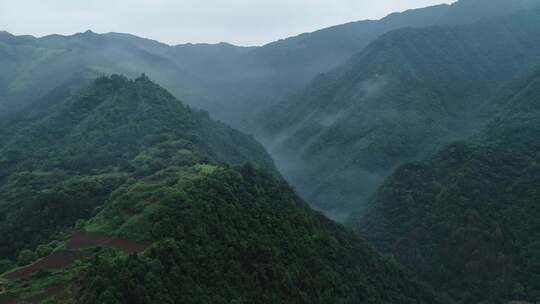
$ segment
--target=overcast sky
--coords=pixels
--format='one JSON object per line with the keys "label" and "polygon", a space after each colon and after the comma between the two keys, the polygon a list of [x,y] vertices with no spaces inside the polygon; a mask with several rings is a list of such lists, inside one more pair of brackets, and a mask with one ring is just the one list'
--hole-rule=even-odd
{"label": "overcast sky", "polygon": [[191,42],[203,42],[214,43],[223,41],[241,45],[261,45],[272,41],[338,24],[365,19],[378,19],[392,12],[437,4],[454,2],[447,0],[0,0],[0,30],[5,30],[14,34],[27,34],[41,36],[53,33],[62,34],[71,34],[89,29],[99,33],[112,32],[123,32],[154,39],[171,44]]}

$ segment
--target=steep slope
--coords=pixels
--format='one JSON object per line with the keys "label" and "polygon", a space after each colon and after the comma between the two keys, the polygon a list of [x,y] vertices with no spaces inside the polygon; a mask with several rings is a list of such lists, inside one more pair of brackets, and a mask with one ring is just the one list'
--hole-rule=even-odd
{"label": "steep slope", "polygon": [[344,63],[380,36],[393,30],[405,27],[424,27],[439,24],[466,24],[475,22],[486,17],[509,15],[517,11],[534,7],[540,7],[540,2],[528,0],[462,0],[449,5],[441,5],[395,13],[379,20],[365,20],[336,26],[274,42],[252,51],[241,57],[241,60],[229,68],[233,75],[227,73],[225,79],[232,83],[222,82],[225,86],[216,91],[230,97],[225,104],[203,106],[220,119],[244,129],[248,126],[259,126],[259,117],[254,116],[269,106],[274,105],[291,93],[304,87],[317,75],[328,71]]}
{"label": "steep slope", "polygon": [[[134,77],[144,72],[172,90],[180,97],[189,96],[192,83],[196,78],[180,68],[172,61],[124,39],[117,39],[104,35],[100,35],[89,31],[71,36],[54,35],[38,38],[26,36],[18,37],[5,34],[0,39],[0,53],[6,54],[2,58],[11,62],[11,68],[0,72],[3,78],[10,80],[4,86],[3,94],[4,98],[0,103],[9,112],[21,110],[56,87],[70,82],[74,79],[90,80],[102,75],[107,75],[118,73]],[[169,47],[164,44],[160,47]]]}
{"label": "steep slope", "polygon": [[[104,202],[104,198],[117,186],[130,177],[146,176],[167,167],[175,165],[193,165],[210,161],[218,163],[240,164],[246,162],[252,162],[271,172],[275,172],[272,161],[261,146],[253,139],[209,118],[207,113],[190,110],[166,91],[151,82],[144,75],[133,82],[119,75],[109,78],[98,78],[91,87],[69,96],[66,92],[54,97],[65,98],[51,104],[46,114],[34,115],[34,109],[16,120],[2,123],[5,136],[4,142],[0,148],[0,198],[1,220],[0,253],[4,256],[13,255],[17,250],[35,245],[63,227],[72,225],[79,217],[89,217],[94,208]],[[53,209],[66,205],[57,212]]]}
{"label": "steep slope", "polygon": [[177,97],[196,107],[208,110],[215,117],[235,126],[250,130],[254,123],[253,116],[269,105],[273,105],[291,92],[301,88],[315,76],[338,66],[360,51],[375,39],[392,30],[404,27],[420,27],[438,24],[460,24],[474,22],[484,17],[510,14],[520,9],[540,5],[535,0],[462,0],[450,5],[443,5],[392,14],[380,20],[354,22],[274,42],[261,47],[245,48],[223,43],[213,45],[195,44],[172,46],[130,35],[113,33],[100,35],[89,32],[68,36],[54,35],[37,39],[29,36],[15,37],[4,32],[0,34],[0,62],[3,68],[0,72],[0,115],[21,108],[74,77],[92,79],[100,75],[118,73],[133,77],[145,73],[169,90]]}
{"label": "steep slope", "polygon": [[[415,282],[394,263],[379,255],[355,235],[310,209],[286,183],[271,173],[275,168],[264,151],[253,139],[209,119],[206,113],[191,110],[144,76],[132,81],[120,76],[98,78],[90,87],[76,93],[58,93],[68,95],[66,99],[50,103],[43,114],[28,113],[3,126],[15,132],[5,140],[0,150],[0,206],[2,214],[0,238],[3,276],[0,285],[2,292],[0,302],[17,299],[32,302],[48,300],[52,303],[409,303],[441,303],[428,289]],[[13,258],[16,252],[20,268],[5,258]],[[261,170],[252,165],[232,166],[247,161],[255,163]],[[74,226],[85,231],[72,233]]]}
{"label": "steep slope", "polygon": [[477,303],[483,301],[498,303],[503,300],[527,300],[534,303],[540,300],[540,232],[539,186],[540,112],[540,70],[505,88],[506,93],[500,97],[499,102],[505,105],[505,114],[493,122],[479,135],[467,141],[455,143],[445,148],[428,161],[401,166],[385,183],[371,201],[368,211],[352,218],[351,225],[385,252],[392,252],[400,262],[419,273],[421,277],[466,303]]}
{"label": "steep slope", "polygon": [[437,147],[456,138],[462,138],[480,127],[495,109],[485,103],[498,88],[540,56],[540,11],[531,10],[512,16],[495,18],[464,26],[438,26],[421,29],[403,29],[384,35],[341,68],[320,76],[302,91],[267,111],[264,116],[265,125],[259,134],[273,155],[283,173],[308,201],[329,212],[346,213],[354,208],[359,208],[367,197],[395,167],[407,161],[421,158],[430,153]]}
{"label": "steep slope", "polygon": [[[438,303],[437,299],[402,273],[395,265],[377,255],[369,246],[341,227],[309,209],[292,191],[287,185],[250,167],[244,167],[238,170],[218,168],[205,177],[187,181],[169,172],[122,189],[95,220],[89,221],[89,228],[104,227],[124,236],[134,235],[160,241],[141,256],[102,258],[93,263],[87,275],[81,282],[80,303],[108,302],[113,303],[232,303]],[[110,221],[126,214],[140,214],[136,219],[130,218],[114,223]],[[133,207],[146,211],[138,212]]]}

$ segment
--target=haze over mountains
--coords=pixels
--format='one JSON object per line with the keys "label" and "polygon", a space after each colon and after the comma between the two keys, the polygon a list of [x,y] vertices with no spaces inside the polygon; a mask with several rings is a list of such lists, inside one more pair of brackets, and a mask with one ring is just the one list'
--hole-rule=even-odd
{"label": "haze over mountains", "polygon": [[0,86],[4,88],[0,105],[3,109],[2,113],[13,108],[17,109],[50,89],[76,77],[91,79],[102,74],[119,73],[136,78],[142,71],[160,83],[178,97],[195,106],[210,111],[216,118],[240,128],[244,127],[251,116],[303,86],[319,73],[323,73],[345,62],[382,34],[403,27],[421,27],[436,24],[458,24],[474,22],[484,17],[509,14],[520,9],[538,5],[534,0],[494,0],[463,0],[451,5],[443,5],[393,14],[378,21],[363,21],[346,24],[278,41],[261,47],[245,48],[225,44],[209,45],[189,45],[169,46],[158,42],[129,35],[117,34],[100,35],[89,32],[68,36],[54,35],[38,39],[28,36],[16,37],[4,32],[0,36],[3,65]]}
{"label": "haze over mountains", "polygon": [[[535,1],[507,1],[462,0],[450,5],[443,5],[393,14],[378,21],[360,21],[286,39],[262,47],[244,48],[224,43],[215,45],[184,45],[172,46],[126,34],[97,34],[89,32],[68,36],[54,35],[38,39],[28,36],[16,37],[4,32],[0,36],[3,67],[0,75],[0,113],[8,113],[25,108],[57,86],[64,85],[76,88],[87,84],[98,75],[116,73],[136,78],[142,71],[169,90],[177,97],[196,107],[210,111],[211,115],[232,125],[256,134],[273,155],[286,177],[298,188],[302,195],[324,210],[343,216],[364,200],[396,165],[415,158],[435,142],[418,143],[426,147],[411,150],[408,146],[416,144],[413,139],[396,147],[386,147],[384,143],[377,143],[385,151],[381,155],[376,151],[362,153],[377,153],[376,160],[369,156],[345,155],[345,159],[336,164],[331,161],[335,150],[347,145],[352,154],[356,154],[356,144],[368,135],[354,139],[344,138],[340,144],[326,144],[326,137],[339,135],[322,131],[345,120],[339,114],[349,110],[343,103],[351,105],[353,92],[341,93],[341,97],[334,96],[336,92],[317,97],[316,88],[330,86],[333,80],[324,81],[356,66],[358,70],[364,70],[363,64],[350,59],[352,55],[360,53],[369,44],[383,34],[402,27],[421,27],[439,24],[468,24],[492,16],[507,15],[539,4]],[[317,98],[324,103],[331,98],[342,99],[329,105],[333,110],[318,108],[303,109],[302,99],[313,103]],[[387,79],[364,84],[368,90],[379,87]],[[337,70],[318,78],[302,89],[314,77],[337,67]],[[461,132],[435,131],[451,138]],[[378,41],[369,48],[373,54],[382,42]],[[365,168],[365,161],[378,168]],[[380,46],[381,52],[390,52],[386,46]],[[362,129],[370,129],[370,124],[366,122]],[[496,34],[491,34],[494,43],[498,38]],[[384,56],[393,56],[381,54],[378,60],[385,60]],[[362,109],[363,114],[378,119]],[[352,121],[348,128],[358,128]],[[313,119],[304,119],[310,112]],[[395,58],[391,58],[398,65],[402,64]],[[399,154],[398,156],[384,155],[389,153]],[[479,29],[476,35],[483,35]],[[340,82],[336,86],[346,85]]]}
{"label": "haze over mountains", "polygon": [[540,12],[533,10],[509,16],[486,19],[470,25],[397,30],[381,37],[343,66],[314,80],[303,90],[266,111],[261,137],[273,155],[282,171],[307,199],[324,210],[346,212],[360,205],[395,167],[405,162],[420,159],[433,152],[439,146],[472,133],[479,129],[497,109],[488,101],[501,85],[539,60],[540,42]]}
{"label": "haze over mountains", "polygon": [[527,0],[462,0],[455,3],[397,13],[376,21],[360,21],[282,40],[260,47],[239,47],[225,43],[172,46],[127,34],[86,32],[68,36],[53,35],[41,38],[0,33],[0,273],[0,303],[390,303],[499,304],[540,302],[540,231],[538,199],[540,112],[540,1]]}
{"label": "haze over mountains", "polygon": [[385,252],[393,252],[400,262],[414,269],[426,279],[452,294],[457,299],[464,303],[492,302],[505,297],[530,298],[537,299],[540,293],[539,205],[538,170],[540,119],[540,69],[534,71],[509,84],[492,102],[503,105],[504,109],[499,117],[492,122],[478,135],[464,141],[451,144],[426,161],[406,165],[400,168],[390,177],[373,198],[367,212],[355,216],[351,222],[354,227]]}

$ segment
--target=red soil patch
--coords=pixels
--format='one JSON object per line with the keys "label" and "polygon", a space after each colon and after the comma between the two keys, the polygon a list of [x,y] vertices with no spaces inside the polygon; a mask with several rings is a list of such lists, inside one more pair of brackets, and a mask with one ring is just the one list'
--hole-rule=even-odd
{"label": "red soil patch", "polygon": [[151,245],[147,243],[142,243],[126,240],[124,240],[113,237],[95,233],[90,233],[81,231],[75,233],[71,239],[68,244],[68,248],[72,250],[91,247],[102,246],[111,247],[120,250],[126,254],[134,253],[143,251]]}
{"label": "red soil patch", "polygon": [[5,295],[0,295],[0,304],[17,304],[17,300],[14,298],[8,295],[4,294]]}
{"label": "red soil patch", "polygon": [[40,270],[56,269],[61,268],[68,266],[78,259],[75,253],[68,251],[60,251],[52,254],[26,267],[12,272],[6,275],[6,278],[11,279],[16,279],[24,277],[29,275]]}
{"label": "red soil patch", "polygon": [[[8,273],[5,277],[8,279],[16,279],[25,277],[35,272],[42,270],[59,269],[67,267],[82,257],[77,255],[73,250],[91,247],[103,246],[110,247],[120,250],[126,254],[144,251],[151,244],[145,243],[140,243],[116,238],[100,234],[83,232],[81,231],[74,234],[68,243],[68,250],[55,252],[48,256],[24,268]],[[10,302],[3,302],[2,298],[0,298],[0,304],[10,304]]]}
{"label": "red soil patch", "polygon": [[65,285],[55,285],[42,292],[26,298],[22,299],[17,299],[12,297],[8,295],[0,295],[0,304],[11,304],[34,303],[38,303],[48,298],[61,294],[65,289]]}
{"label": "red soil patch", "polygon": [[24,302],[31,303],[38,303],[46,299],[59,294],[61,293],[65,290],[65,286],[63,285],[57,285],[55,286],[49,287],[48,289],[43,292],[37,294],[24,299]]}

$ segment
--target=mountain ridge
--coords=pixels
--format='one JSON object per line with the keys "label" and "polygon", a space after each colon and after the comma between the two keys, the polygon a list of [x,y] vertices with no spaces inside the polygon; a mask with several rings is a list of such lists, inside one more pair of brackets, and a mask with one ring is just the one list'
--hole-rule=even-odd
{"label": "mountain ridge", "polygon": [[[0,143],[0,252],[2,256],[1,271],[12,271],[2,279],[2,299],[26,301],[46,299],[55,303],[176,303],[180,302],[227,303],[394,303],[415,304],[442,303],[430,288],[418,282],[399,266],[375,252],[368,244],[348,230],[313,211],[276,172],[271,159],[254,139],[209,118],[208,113],[190,109],[144,75],[134,80],[121,76],[99,77],[89,86],[73,93],[63,88],[47,102],[42,103],[44,114],[29,113],[18,123],[0,121],[0,128],[13,127],[12,137]],[[73,245],[73,238],[83,239],[88,236],[117,242],[108,246],[87,240],[90,246]],[[137,247],[130,251],[126,244]]]}
{"label": "mountain ridge", "polygon": [[[109,42],[108,48],[102,50],[90,49],[82,43],[78,47],[79,57],[73,59],[67,51],[64,57],[51,56],[56,52],[62,52],[64,48],[75,49],[75,45],[66,45],[63,40],[72,40],[99,35],[87,33],[76,36],[50,36],[44,40],[27,38],[35,44],[33,53],[25,50],[26,56],[18,58],[17,70],[8,77],[9,95],[0,100],[3,114],[12,109],[21,110],[20,102],[28,104],[47,93],[46,91],[62,84],[66,78],[78,73],[89,79],[102,75],[118,73],[134,77],[144,72],[190,105],[207,110],[216,118],[243,130],[253,130],[252,116],[307,84],[312,78],[345,62],[382,34],[403,27],[421,27],[436,24],[469,23],[489,16],[510,14],[519,9],[537,5],[533,2],[498,0],[497,5],[480,0],[462,1],[453,4],[410,10],[397,14],[392,14],[378,21],[360,21],[303,34],[255,48],[243,48],[221,45],[200,45],[168,46],[148,39],[114,34],[102,34]],[[148,64],[149,56],[161,60],[163,64]],[[30,71],[48,73],[37,79]],[[21,95],[15,88],[27,88],[29,93]],[[117,48],[126,56],[118,58],[114,53]],[[48,41],[55,44],[44,45],[39,41]],[[42,66],[41,61],[53,62]],[[141,54],[142,50],[151,54]],[[19,73],[18,77],[11,77]]]}
{"label": "mountain ridge", "polygon": [[477,303],[483,301],[524,300],[534,302],[540,300],[538,253],[538,193],[536,185],[538,181],[538,135],[540,123],[540,70],[517,79],[505,89],[512,93],[498,97],[506,103],[505,110],[478,135],[449,145],[427,160],[402,166],[390,177],[374,196],[365,211],[352,217],[350,224],[382,251],[393,254],[402,264],[417,272],[422,279],[434,282],[433,286],[446,291],[463,303]]}
{"label": "mountain ridge", "polygon": [[366,199],[387,174],[404,161],[422,158],[454,139],[463,138],[479,129],[499,110],[488,102],[504,83],[538,60],[539,41],[536,34],[540,29],[538,22],[539,10],[529,10],[514,15],[483,20],[470,25],[434,26],[420,29],[404,28],[383,35],[343,66],[317,78],[303,90],[271,108],[261,116],[263,126],[258,136],[278,162],[278,166],[303,195],[317,207],[332,212],[350,211],[354,205],[361,209],[362,200]]}
{"label": "mountain ridge", "polygon": [[[143,76],[133,81],[121,76],[100,77],[88,88],[73,94],[63,91],[57,96],[51,96],[53,100],[62,96],[66,99],[52,104],[44,116],[30,114],[27,120],[9,121],[2,122],[2,129],[8,130],[11,136],[1,141],[0,152],[0,190],[2,194],[2,229],[12,231],[0,241],[2,253],[8,255],[47,237],[53,227],[44,227],[39,231],[30,227],[26,231],[19,229],[18,222],[25,223],[24,215],[34,212],[38,215],[41,207],[49,196],[63,202],[78,194],[53,189],[69,187],[66,181],[74,180],[84,186],[87,180],[104,179],[114,183],[124,180],[128,175],[145,176],[168,166],[210,161],[218,163],[239,164],[251,162],[277,175],[273,162],[262,146],[253,139],[221,123],[212,121],[207,113],[189,109],[169,93]],[[85,201],[92,207],[82,206],[80,211],[86,216],[98,205],[103,203],[100,194],[98,200]],[[85,186],[90,189],[107,185],[98,183]],[[54,220],[44,219],[44,225],[54,224]],[[76,213],[65,220],[77,221]],[[33,193],[34,197],[25,198],[25,191]],[[25,234],[24,238],[16,236],[21,233]],[[176,149],[185,153],[172,152]]]}

